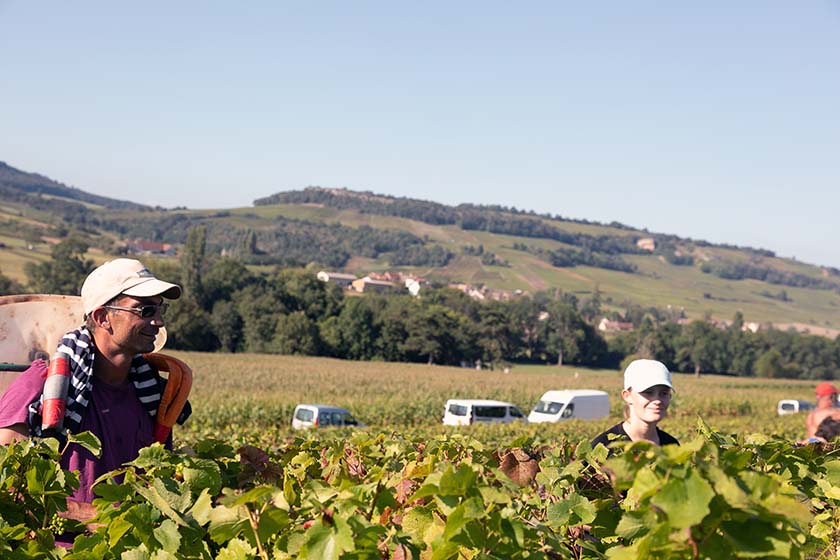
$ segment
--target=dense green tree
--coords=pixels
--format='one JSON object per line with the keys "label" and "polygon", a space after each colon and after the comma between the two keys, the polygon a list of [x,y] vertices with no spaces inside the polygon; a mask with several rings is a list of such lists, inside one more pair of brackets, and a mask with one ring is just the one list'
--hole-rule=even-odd
{"label": "dense green tree", "polygon": [[521,297],[508,303],[507,308],[508,320],[511,324],[510,330],[518,336],[517,353],[510,358],[522,358],[528,360],[536,360],[540,358],[540,353],[543,345],[542,340],[544,330],[542,323],[548,316],[542,306],[547,305],[548,300],[539,301],[535,298],[527,297]]}
{"label": "dense green tree", "polygon": [[275,334],[278,317],[288,311],[277,296],[263,284],[253,283],[236,292],[235,302],[237,311],[243,322],[242,333],[242,349],[247,352],[270,352],[271,344]]}
{"label": "dense green tree", "polygon": [[756,361],[755,368],[756,376],[768,378],[782,377],[785,373],[785,369],[781,352],[777,349],[771,348],[760,355]]}
{"label": "dense green tree", "polygon": [[278,317],[275,334],[271,346],[272,351],[284,354],[314,355],[318,353],[320,345],[317,324],[302,311],[296,311]]}
{"label": "dense green tree", "polygon": [[76,238],[68,238],[53,246],[51,253],[52,260],[36,264],[27,262],[24,269],[27,276],[30,289],[35,293],[78,295],[85,279],[94,267],[94,261],[84,258],[89,246],[84,242]]}
{"label": "dense green tree", "polygon": [[0,272],[0,296],[9,295],[19,294],[23,292],[23,290],[19,283],[12,279],[6,276]]}
{"label": "dense green tree", "polygon": [[409,318],[407,328],[409,334],[404,343],[404,347],[407,354],[425,358],[427,364],[447,364],[456,365],[465,360],[472,362],[476,357],[472,339],[471,325],[468,319],[462,314],[440,305],[432,304],[422,306],[420,310]]}
{"label": "dense green tree", "polygon": [[481,360],[493,369],[499,362],[512,360],[518,352],[518,335],[508,314],[508,306],[500,302],[489,302],[481,308],[481,318],[477,328],[477,343],[481,353]]}
{"label": "dense green tree", "polygon": [[226,300],[219,300],[214,304],[210,319],[213,331],[219,342],[220,349],[225,352],[236,352],[242,350],[243,321],[237,310],[236,306],[232,301]]}
{"label": "dense green tree", "polygon": [[239,261],[229,258],[222,258],[212,261],[204,274],[202,279],[204,292],[208,304],[214,307],[219,301],[231,300],[235,292],[253,283],[257,283],[257,278]]}
{"label": "dense green tree", "polygon": [[352,297],[345,300],[340,312],[336,317],[328,319],[321,324],[321,336],[330,349],[331,354],[342,358],[357,360],[368,360],[376,357],[378,334],[376,317],[371,304],[375,298],[368,298]]}
{"label": "dense green tree", "polygon": [[287,310],[304,312],[308,318],[314,320],[337,313],[344,296],[340,286],[332,283],[322,282],[311,272],[303,270],[284,269],[279,271],[266,280]]}
{"label": "dense green tree", "polygon": [[419,311],[421,305],[417,299],[407,296],[393,296],[386,299],[386,304],[379,316],[379,323],[378,354],[386,361],[407,361],[406,351],[403,344],[408,336],[408,330],[407,325],[410,317]]}
{"label": "dense green tree", "polygon": [[211,309],[213,303],[208,301],[203,287],[202,276],[204,272],[206,245],[206,228],[202,226],[194,226],[189,229],[181,258],[182,277],[185,296],[193,299],[201,307],[205,309],[209,302]]}
{"label": "dense green tree", "polygon": [[197,302],[188,297],[183,297],[172,302],[172,308],[166,317],[167,341],[167,347],[179,349],[202,351],[215,351],[220,347],[212,327],[210,315],[198,306]]}
{"label": "dense green tree", "polygon": [[445,287],[423,292],[422,297],[423,301],[430,304],[440,305],[461,313],[472,321],[477,322],[481,320],[482,303],[471,297],[462,291],[453,288]]}
{"label": "dense green tree", "polygon": [[544,335],[542,338],[544,343],[543,351],[547,360],[556,361],[557,366],[562,366],[564,362],[576,362],[581,352],[580,344],[585,336],[583,329],[583,320],[571,307],[555,301],[547,308],[545,318],[542,323]]}
{"label": "dense green tree", "polygon": [[678,343],[677,358],[683,365],[689,365],[694,372],[695,376],[699,377],[702,371],[724,371],[714,366],[719,362],[722,351],[722,333],[712,325],[704,321],[694,321],[685,327]]}

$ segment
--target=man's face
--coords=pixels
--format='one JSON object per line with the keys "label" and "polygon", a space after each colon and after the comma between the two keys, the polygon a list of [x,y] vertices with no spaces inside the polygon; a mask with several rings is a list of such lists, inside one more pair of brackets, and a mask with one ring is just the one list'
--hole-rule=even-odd
{"label": "man's face", "polygon": [[[164,321],[161,308],[162,298],[158,296],[144,298],[129,296],[121,296],[105,306],[108,311],[111,328],[110,333],[111,343],[124,352],[131,355],[153,351],[156,337],[160,328],[164,326]],[[155,305],[155,309],[146,307]]]}

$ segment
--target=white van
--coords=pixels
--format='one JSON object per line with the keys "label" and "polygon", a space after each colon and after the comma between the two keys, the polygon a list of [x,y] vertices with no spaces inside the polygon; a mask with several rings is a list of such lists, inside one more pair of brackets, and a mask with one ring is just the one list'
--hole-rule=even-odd
{"label": "white van", "polygon": [[801,412],[808,411],[814,408],[813,404],[807,401],[792,399],[783,399],[777,402],[777,414],[782,415],[795,414]]}
{"label": "white van", "polygon": [[604,391],[594,390],[551,390],[544,393],[528,416],[528,421],[533,423],[548,422],[554,422],[570,419],[594,419],[608,417],[610,412],[610,403],[608,394]]}
{"label": "white van", "polygon": [[515,405],[508,402],[491,400],[469,399],[450,399],[446,401],[443,421],[443,425],[468,425],[481,422],[488,423],[509,423],[519,420],[525,420],[525,414]]}
{"label": "white van", "polygon": [[293,429],[301,429],[313,427],[341,426],[363,426],[352,416],[350,412],[343,408],[333,406],[314,404],[298,404],[294,411],[291,424]]}

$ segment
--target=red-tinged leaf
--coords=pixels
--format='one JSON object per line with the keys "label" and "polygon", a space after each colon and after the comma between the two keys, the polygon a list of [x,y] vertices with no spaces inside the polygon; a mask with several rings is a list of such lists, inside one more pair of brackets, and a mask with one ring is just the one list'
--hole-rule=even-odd
{"label": "red-tinged leaf", "polygon": [[412,560],[412,556],[410,550],[406,546],[402,544],[398,544],[395,548],[391,555],[391,560]]}
{"label": "red-tinged leaf", "polygon": [[534,480],[537,474],[540,470],[539,465],[539,457],[520,448],[507,450],[500,460],[500,469],[507,476],[516,483],[521,486],[529,486]]}
{"label": "red-tinged leaf", "polygon": [[400,505],[404,505],[417,487],[417,484],[413,481],[409,479],[403,479],[395,486],[395,499]]}
{"label": "red-tinged leaf", "polygon": [[379,524],[384,525],[388,525],[391,521],[391,517],[392,509],[390,506],[386,506],[382,512],[379,518]]}
{"label": "red-tinged leaf", "polygon": [[240,461],[243,466],[249,466],[257,471],[263,470],[269,461],[268,453],[256,447],[248,445],[246,445],[239,448],[237,451],[240,457]]}

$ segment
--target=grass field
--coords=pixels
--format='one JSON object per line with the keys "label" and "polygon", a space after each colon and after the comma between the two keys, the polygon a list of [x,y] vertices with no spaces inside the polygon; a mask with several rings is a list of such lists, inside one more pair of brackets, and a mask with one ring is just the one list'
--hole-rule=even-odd
{"label": "grass field", "polygon": [[[567,366],[562,367],[517,365],[509,373],[403,363],[357,362],[318,358],[248,354],[212,354],[171,352],[192,365],[195,380],[191,398],[195,414],[176,434],[185,441],[222,434],[237,442],[273,445],[289,437],[292,409],[301,402],[345,406],[371,430],[430,435],[462,430],[488,443],[511,441],[524,434],[542,441],[590,439],[620,419],[623,410],[619,398],[621,373],[611,370],[597,370]],[[771,380],[705,375],[697,379],[693,375],[675,374],[676,395],[663,428],[683,441],[693,437],[699,416],[713,428],[728,434],[764,433],[795,440],[804,436],[804,416],[776,416],[776,402],[783,398],[813,399],[813,383],[790,380]],[[514,402],[527,413],[545,390],[577,388],[602,389],[611,395],[612,413],[609,419],[552,424],[466,427],[455,429],[440,425],[445,400],[449,398],[491,398]]]}

